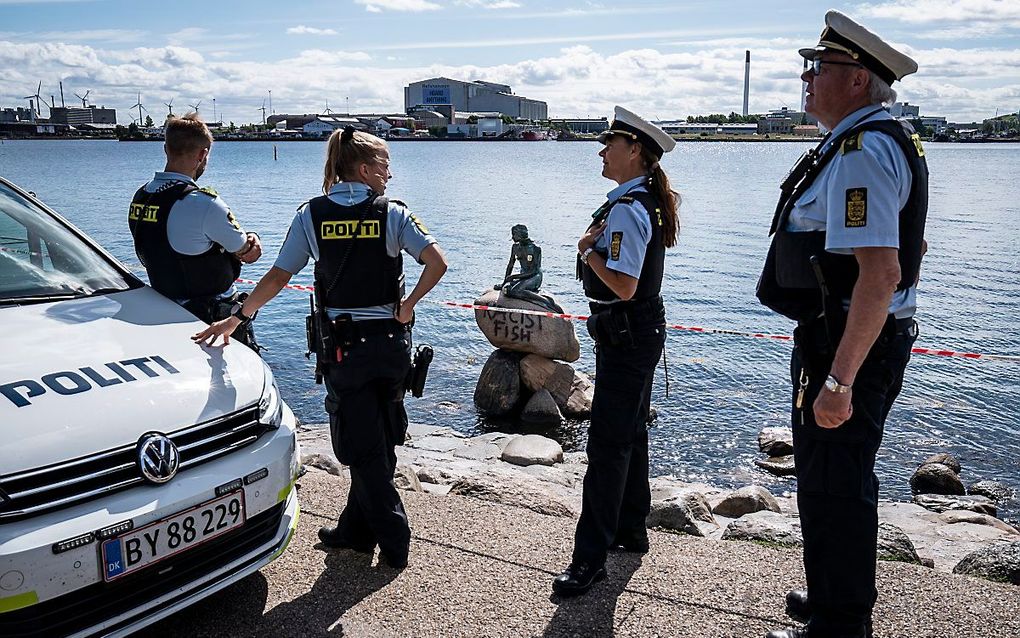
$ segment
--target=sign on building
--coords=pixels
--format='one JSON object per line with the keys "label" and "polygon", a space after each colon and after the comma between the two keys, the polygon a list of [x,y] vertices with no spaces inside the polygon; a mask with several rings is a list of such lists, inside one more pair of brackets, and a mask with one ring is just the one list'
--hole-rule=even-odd
{"label": "sign on building", "polygon": [[428,105],[451,104],[450,85],[443,85],[427,84],[422,86],[423,96],[423,103]]}

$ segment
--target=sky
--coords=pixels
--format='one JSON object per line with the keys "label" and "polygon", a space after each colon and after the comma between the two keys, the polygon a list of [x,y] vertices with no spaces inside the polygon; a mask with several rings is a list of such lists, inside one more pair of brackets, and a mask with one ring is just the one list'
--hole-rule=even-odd
{"label": "sky", "polygon": [[0,107],[29,106],[24,96],[37,92],[60,105],[59,81],[63,82],[65,103],[73,106],[88,89],[88,103],[118,109],[118,122],[130,122],[129,108],[140,100],[154,120],[161,121],[171,101],[175,114],[197,104],[203,119],[242,123],[262,121],[262,105],[276,113],[361,113],[402,113],[404,85],[437,76],[509,84],[517,95],[547,101],[550,117],[609,117],[618,103],[652,119],[677,119],[693,114],[741,112],[745,49],[751,51],[750,113],[800,106],[802,60],[796,50],[816,43],[829,7],[845,12],[918,61],[919,72],[894,85],[903,100],[920,106],[922,115],[945,115],[950,121],[969,122],[1020,110],[1020,0],[877,0],[870,2],[718,2],[546,0],[374,0],[202,2],[181,0],[163,3],[111,0],[0,0]]}

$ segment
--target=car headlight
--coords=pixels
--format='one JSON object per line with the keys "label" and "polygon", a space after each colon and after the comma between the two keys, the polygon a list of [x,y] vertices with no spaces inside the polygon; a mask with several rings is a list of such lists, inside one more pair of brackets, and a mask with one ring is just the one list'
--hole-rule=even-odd
{"label": "car headlight", "polygon": [[281,398],[279,389],[275,381],[274,375],[268,365],[264,364],[265,372],[265,384],[263,394],[259,402],[258,409],[258,419],[259,423],[274,428],[279,427],[282,422],[283,410],[283,403]]}

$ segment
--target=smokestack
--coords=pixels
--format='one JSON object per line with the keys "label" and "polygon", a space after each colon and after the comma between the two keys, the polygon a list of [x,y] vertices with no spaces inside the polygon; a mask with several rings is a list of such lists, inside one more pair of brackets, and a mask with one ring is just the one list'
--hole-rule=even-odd
{"label": "smokestack", "polygon": [[61,100],[62,108],[66,106],[64,100],[64,96],[62,84],[62,80],[59,83],[60,88]]}
{"label": "smokestack", "polygon": [[[800,111],[804,113],[806,106],[806,91],[807,83],[802,81],[802,89]],[[803,71],[806,73],[809,65],[809,61],[805,58],[804,60]]]}
{"label": "smokestack", "polygon": [[745,53],[745,76],[744,81],[743,104],[743,115],[748,116],[749,86],[750,60],[750,52],[748,49]]}

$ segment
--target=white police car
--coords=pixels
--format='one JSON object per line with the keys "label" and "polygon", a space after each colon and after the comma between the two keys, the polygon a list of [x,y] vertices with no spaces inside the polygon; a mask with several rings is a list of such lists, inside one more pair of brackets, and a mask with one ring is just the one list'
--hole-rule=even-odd
{"label": "white police car", "polygon": [[292,413],[280,397],[270,369],[247,347],[198,347],[188,338],[204,324],[142,283],[100,247],[31,196],[0,177],[0,517],[0,633],[1,637],[127,635],[252,573],[283,552],[294,531],[299,511],[294,483],[299,468]]}

